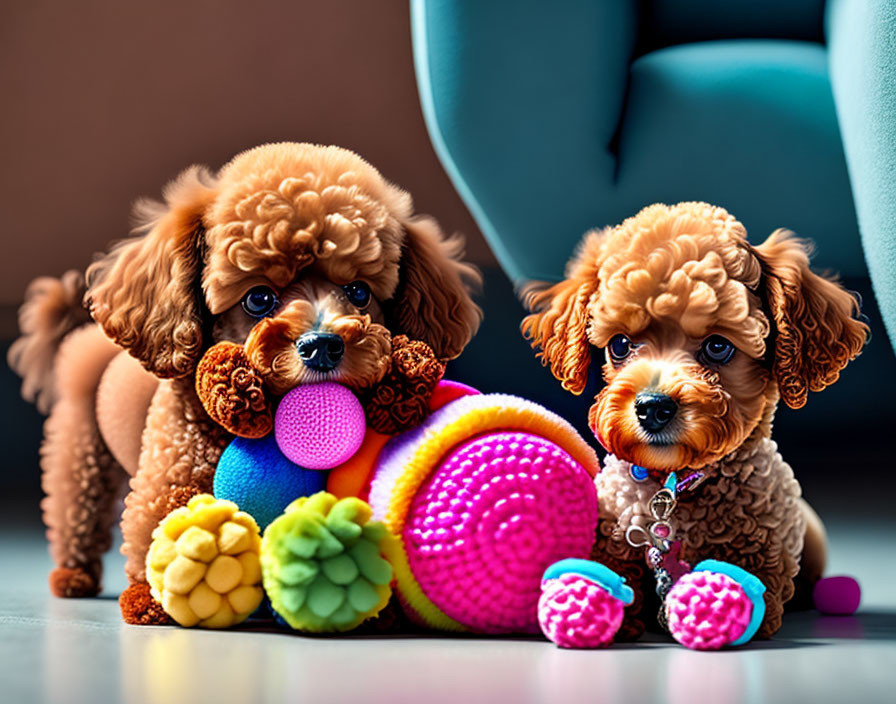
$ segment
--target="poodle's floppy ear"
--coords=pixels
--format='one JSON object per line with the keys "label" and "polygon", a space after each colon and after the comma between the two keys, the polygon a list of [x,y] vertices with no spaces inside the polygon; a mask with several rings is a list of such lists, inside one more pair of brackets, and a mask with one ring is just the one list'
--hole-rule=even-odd
{"label": "poodle's floppy ear", "polygon": [[142,362],[146,369],[162,378],[185,376],[193,370],[202,352],[203,327],[200,311],[198,280],[200,273],[200,240],[203,232],[202,213],[215,197],[213,178],[206,170],[195,166],[186,170],[165,188],[165,205],[138,203],[135,212],[147,222],[137,230],[138,235],[117,244],[104,256],[88,268],[86,302],[93,317],[108,336]]}
{"label": "poodle's floppy ear", "polygon": [[530,283],[523,287],[521,295],[524,305],[533,313],[522,320],[521,328],[523,335],[530,341],[533,348],[540,348],[538,355],[543,364],[548,364],[555,377],[562,382],[563,388],[577,395],[582,393],[587,383],[592,350],[587,335],[589,305],[598,290],[599,250],[606,231],[593,231],[585,237],[579,250],[568,266],[566,279],[550,287],[542,283]]}
{"label": "poodle's floppy ear", "polygon": [[470,292],[481,284],[481,276],[474,267],[461,261],[463,254],[463,240],[459,237],[445,238],[435,219],[419,215],[402,222],[406,235],[402,248],[399,284],[394,296],[383,305],[392,332],[406,334],[411,340],[421,340],[429,345],[440,360],[452,359],[458,356],[477,330],[482,317],[482,311],[472,300]]}
{"label": "poodle's floppy ear", "polygon": [[860,353],[869,333],[868,324],[856,318],[860,309],[856,298],[833,280],[815,274],[809,268],[810,243],[796,238],[787,230],[777,230],[762,244],[753,248],[763,265],[765,290],[775,329],[773,370],[782,400],[791,408],[801,408],[806,402],[809,390],[819,392],[836,381],[841,370]]}

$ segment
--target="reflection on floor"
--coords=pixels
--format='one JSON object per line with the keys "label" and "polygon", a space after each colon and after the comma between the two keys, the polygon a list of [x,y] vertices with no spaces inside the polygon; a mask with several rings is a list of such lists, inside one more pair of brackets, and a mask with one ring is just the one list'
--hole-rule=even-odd
{"label": "reflection on floor", "polygon": [[317,702],[539,702],[671,702],[675,704],[770,702],[891,702],[896,686],[896,571],[892,557],[892,526],[828,523],[831,540],[830,572],[857,575],[864,588],[863,606],[855,617],[822,617],[814,613],[790,614],[777,638],[725,653],[691,653],[659,635],[604,651],[562,651],[539,639],[485,639],[448,637],[310,638],[269,631],[212,632],[174,628],[140,628],[121,625],[115,596],[123,586],[122,559],[114,553],[107,560],[107,590],[101,599],[61,600],[50,597],[45,582],[50,563],[41,534],[30,528],[4,526],[0,543],[0,684],[0,701],[21,704],[32,702],[149,702],[153,704],[290,701]]}

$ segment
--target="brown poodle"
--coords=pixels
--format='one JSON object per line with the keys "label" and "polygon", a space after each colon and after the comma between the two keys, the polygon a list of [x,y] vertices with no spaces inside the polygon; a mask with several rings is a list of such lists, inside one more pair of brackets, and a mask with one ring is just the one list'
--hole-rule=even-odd
{"label": "brown poodle", "polygon": [[391,371],[392,335],[402,334],[427,344],[441,361],[458,356],[475,331],[482,315],[468,293],[479,282],[475,269],[460,262],[461,240],[445,238],[433,219],[413,216],[411,198],[351,151],[333,147],[281,142],[242,152],[216,174],[191,166],[165,189],[165,204],[138,203],[137,212],[143,223],[134,237],[118,244],[87,270],[86,279],[71,271],[61,279],[35,280],[19,315],[23,335],[10,350],[10,363],[24,379],[23,394],[49,413],[42,452],[45,521],[56,567],[49,581],[56,596],[91,596],[100,590],[101,556],[110,544],[110,529],[124,478],[132,476],[122,521],[129,587],[121,599],[124,619],[137,624],[165,620],[145,586],[144,560],[154,526],[170,511],[197,493],[211,491],[215,464],[233,434],[210,418],[197,397],[195,370],[205,351],[223,340],[242,344],[269,391],[280,393],[302,382],[332,380],[348,385],[362,396]]}
{"label": "brown poodle", "polygon": [[703,477],[680,497],[672,519],[686,562],[712,558],[733,562],[757,575],[765,583],[767,611],[758,636],[767,638],[779,628],[783,604],[792,596],[802,556],[804,577],[817,580],[824,565],[825,541],[822,523],[800,497],[800,487],[770,438],[773,414],[779,398],[792,408],[804,406],[809,391],[820,391],[837,380],[839,373],[861,351],[869,329],[857,318],[857,300],[833,281],[810,272],[808,244],[779,229],[758,247],[749,245],[744,227],[725,210],[702,203],[682,203],[674,206],[652,205],[616,227],[589,233],[568,267],[566,280],[553,286],[530,285],[524,295],[532,313],[521,327],[564,388],[578,395],[585,389],[592,348],[604,348],[603,387],[590,410],[589,425],[608,453],[598,483],[601,514],[594,558],[628,576],[637,594],[620,635],[631,639],[642,632],[645,596],[654,591],[643,551],[625,540],[629,527],[646,528],[652,520],[646,504],[670,471],[682,479],[699,470]]}

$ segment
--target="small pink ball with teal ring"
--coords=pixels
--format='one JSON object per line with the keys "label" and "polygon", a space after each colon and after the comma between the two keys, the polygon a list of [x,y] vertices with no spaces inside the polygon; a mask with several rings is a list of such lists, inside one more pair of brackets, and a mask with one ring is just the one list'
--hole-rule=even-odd
{"label": "small pink ball with teal ring", "polygon": [[739,646],[749,641],[756,633],[765,615],[764,586],[758,578],[745,570],[729,563],[713,560],[704,560],[696,565],[693,571],[681,577],[670,590],[664,602],[669,632],[676,641],[688,648],[698,650],[717,650],[727,646]]}
{"label": "small pink ball with teal ring", "polygon": [[546,637],[560,647],[575,649],[597,648],[610,645],[624,618],[624,607],[632,603],[634,596],[632,589],[624,583],[626,579],[600,563],[579,559],[566,559],[553,564],[545,572],[542,583],[542,592],[538,606],[538,618],[542,631]]}
{"label": "small pink ball with teal ring", "polygon": [[274,419],[274,429],[276,441],[281,451],[289,460],[302,467],[315,470],[330,469],[343,463],[355,454],[362,444],[366,429],[364,410],[360,402],[348,388],[332,382],[301,385],[288,392],[281,400]]}

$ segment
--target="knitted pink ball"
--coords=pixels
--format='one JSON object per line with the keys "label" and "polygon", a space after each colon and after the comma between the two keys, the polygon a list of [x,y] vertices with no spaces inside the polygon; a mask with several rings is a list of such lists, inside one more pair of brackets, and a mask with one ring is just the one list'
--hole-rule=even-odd
{"label": "knitted pink ball", "polygon": [[597,583],[573,573],[569,573],[545,582],[538,606],[538,618],[544,635],[561,648],[594,648],[609,645],[622,623],[625,604]]}
{"label": "knitted pink ball", "polygon": [[680,578],[666,596],[667,621],[670,633],[677,641],[686,647],[697,650],[717,650],[736,641],[745,631],[750,622],[753,610],[753,603],[739,583],[727,575],[711,572],[701,571],[687,574]]}
{"label": "knitted pink ball", "polygon": [[316,384],[307,384],[294,388],[283,397],[276,412],[274,427],[276,441],[282,453],[294,463],[309,469],[330,469],[348,460],[359,448],[364,438],[366,427],[364,411],[359,401],[349,389],[336,383],[325,382]]}
{"label": "knitted pink ball", "polygon": [[418,490],[408,513],[402,537],[412,573],[428,598],[449,617],[480,633],[538,632],[537,610],[543,571],[557,560],[570,557],[586,558],[592,547],[597,520],[597,497],[591,477],[564,449],[544,438],[525,432],[497,431],[478,436],[453,449]]}

